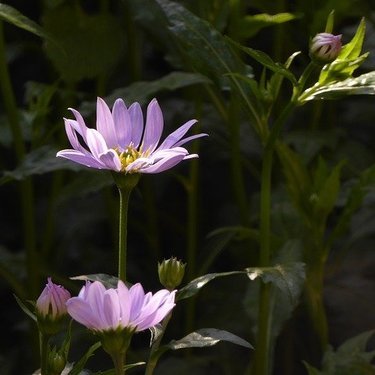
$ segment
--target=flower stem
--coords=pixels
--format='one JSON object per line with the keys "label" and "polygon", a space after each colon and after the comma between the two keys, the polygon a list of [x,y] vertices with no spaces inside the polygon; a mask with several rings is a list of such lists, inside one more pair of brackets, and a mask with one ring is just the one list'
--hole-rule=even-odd
{"label": "flower stem", "polygon": [[[34,213],[34,207],[33,186],[30,178],[25,178],[20,184],[22,208],[22,213],[24,228],[24,237],[26,253],[26,263],[28,279],[28,287],[30,298],[35,298],[38,293],[39,284],[38,279],[38,270],[36,248]],[[26,150],[20,125],[17,106],[10,78],[5,51],[5,43],[3,33],[3,24],[0,20],[0,88],[13,139],[14,147],[18,163],[21,163],[24,159],[26,154]]]}
{"label": "flower stem", "polygon": [[127,275],[127,225],[129,200],[131,192],[138,182],[139,180],[139,174],[127,174],[113,173],[113,176],[117,185],[119,193],[119,231],[118,264],[118,278],[125,282]]}
{"label": "flower stem", "polygon": [[48,359],[48,349],[49,349],[48,345],[49,337],[40,332],[39,335],[40,351],[40,355],[41,375],[47,375]]}
{"label": "flower stem", "polygon": [[159,347],[167,326],[171,318],[172,314],[172,312],[170,312],[164,319],[161,324],[161,331],[159,335],[153,344],[151,348],[149,359],[146,366],[145,375],[152,375],[154,371],[158,361],[162,353],[158,352]]}
{"label": "flower stem", "polygon": [[114,364],[115,372],[116,375],[124,375],[125,373],[124,369],[125,361],[125,354],[120,352],[117,352],[110,355]]}
{"label": "flower stem", "polygon": [[[271,181],[273,161],[273,156],[277,139],[284,124],[291,111],[295,108],[295,104],[292,100],[283,110],[272,129],[265,147],[262,166],[261,181],[260,214],[260,254],[259,263],[260,267],[266,267],[270,266],[271,258],[271,248],[270,244],[271,232]],[[269,365],[270,359],[270,346],[271,342],[270,338],[271,316],[270,302],[271,296],[271,285],[263,283],[260,288],[260,297],[258,319],[258,336],[254,362],[253,373],[257,375],[268,375],[270,371]]]}

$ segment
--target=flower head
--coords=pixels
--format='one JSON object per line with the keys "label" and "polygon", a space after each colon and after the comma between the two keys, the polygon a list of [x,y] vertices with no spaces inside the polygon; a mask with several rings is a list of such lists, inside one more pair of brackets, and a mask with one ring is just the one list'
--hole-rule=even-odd
{"label": "flower head", "polygon": [[182,145],[193,139],[203,136],[207,134],[199,134],[183,138],[188,131],[197,121],[190,120],[173,132],[159,145],[163,129],[163,115],[157,100],[153,99],[148,105],[145,127],[140,105],[135,101],[128,109],[121,98],[116,100],[111,111],[103,99],[97,98],[97,110],[96,129],[87,127],[83,118],[78,111],[71,109],[76,119],[64,119],[67,136],[73,148],[59,151],[56,155],[89,167],[100,169],[106,169],[126,173],[158,173],[171,168],[183,160],[196,157],[198,154],[190,154]]}
{"label": "flower head", "polygon": [[160,283],[169,290],[173,290],[180,285],[184,276],[186,264],[174,257],[169,259],[162,262],[158,264],[158,272]]}
{"label": "flower head", "polygon": [[36,307],[37,313],[40,317],[45,318],[49,317],[51,320],[55,320],[62,316],[67,315],[66,302],[71,296],[69,292],[65,288],[60,285],[54,284],[50,278],[48,278],[48,281],[44,289],[39,297],[36,302]]}
{"label": "flower head", "polygon": [[311,40],[310,49],[310,56],[315,62],[326,64],[331,62],[335,60],[338,56],[341,50],[342,45],[341,40],[342,35],[335,35],[328,33],[319,33]]}
{"label": "flower head", "polygon": [[142,286],[138,283],[128,289],[122,281],[119,280],[117,289],[111,288],[107,290],[101,282],[97,281],[92,283],[88,282],[81,290],[78,296],[70,298],[67,302],[67,309],[69,314],[73,319],[82,324],[91,330],[98,333],[125,329],[136,332],[145,330],[154,326],[160,322],[174,308],[175,291],[161,290],[153,295],[151,292],[145,294]]}

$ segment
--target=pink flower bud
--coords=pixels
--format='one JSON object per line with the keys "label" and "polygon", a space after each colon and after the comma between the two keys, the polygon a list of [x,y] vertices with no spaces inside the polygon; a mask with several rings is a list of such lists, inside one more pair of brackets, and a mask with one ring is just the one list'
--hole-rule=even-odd
{"label": "pink flower bud", "polygon": [[324,64],[329,63],[335,60],[338,56],[341,50],[342,45],[341,40],[342,35],[335,35],[328,33],[318,33],[312,40],[310,46],[310,56],[313,61]]}
{"label": "pink flower bud", "polygon": [[39,297],[36,302],[36,307],[37,313],[40,317],[45,318],[50,318],[51,320],[55,320],[66,314],[67,314],[66,302],[71,296],[69,292],[65,288],[60,285],[54,284],[49,277],[46,286]]}

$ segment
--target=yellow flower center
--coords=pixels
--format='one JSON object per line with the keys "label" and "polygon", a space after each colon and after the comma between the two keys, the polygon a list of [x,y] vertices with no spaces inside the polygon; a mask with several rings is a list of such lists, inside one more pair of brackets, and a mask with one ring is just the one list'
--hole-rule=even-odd
{"label": "yellow flower center", "polygon": [[[141,157],[147,157],[149,153],[150,152],[143,152],[133,147],[133,145],[128,145],[125,150],[121,152],[116,148],[115,150],[119,156],[121,164],[121,171],[125,171],[127,166],[135,161]],[[133,170],[132,173],[136,172],[136,170]]]}

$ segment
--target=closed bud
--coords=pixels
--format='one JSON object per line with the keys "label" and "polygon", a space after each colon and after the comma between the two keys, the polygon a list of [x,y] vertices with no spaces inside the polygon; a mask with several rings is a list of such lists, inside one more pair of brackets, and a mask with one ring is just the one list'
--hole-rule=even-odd
{"label": "closed bud", "polygon": [[342,46],[341,39],[342,35],[335,35],[328,33],[319,33],[311,40],[310,47],[310,58],[315,62],[319,64],[325,64],[333,62],[338,56],[341,50]]}
{"label": "closed bud", "polygon": [[48,278],[46,286],[39,297],[36,302],[36,312],[39,328],[43,333],[48,335],[55,334],[61,330],[61,322],[66,317],[67,313],[66,301],[71,297],[70,293],[63,287],[52,282],[51,278]]}
{"label": "closed bud", "polygon": [[52,375],[58,375],[62,373],[65,368],[67,360],[66,360],[65,356],[54,349],[50,353],[48,359],[48,369],[49,369],[48,373]]}
{"label": "closed bud", "polygon": [[172,290],[180,285],[184,276],[186,264],[178,260],[174,257],[173,257],[158,264],[158,271],[160,283],[168,290]]}

